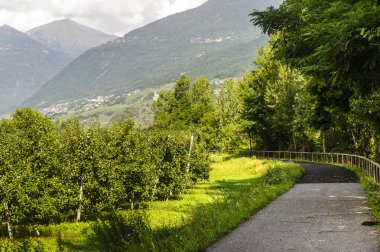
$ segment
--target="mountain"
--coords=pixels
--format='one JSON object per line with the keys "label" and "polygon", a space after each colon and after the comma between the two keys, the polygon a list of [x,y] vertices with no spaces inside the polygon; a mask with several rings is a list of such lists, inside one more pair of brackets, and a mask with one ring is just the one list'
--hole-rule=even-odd
{"label": "mountain", "polygon": [[30,96],[48,80],[58,73],[65,66],[70,62],[71,58],[67,55],[61,52],[55,51],[40,43],[31,39],[25,34],[9,26],[5,25],[0,27],[0,112],[3,112],[20,103]]}
{"label": "mountain", "polygon": [[210,0],[197,8],[173,15],[162,19],[127,34],[122,38],[107,43],[87,51],[77,58],[61,72],[51,80],[23,105],[31,105],[38,108],[46,107],[58,101],[76,99],[101,95],[116,94],[144,88],[157,86],[175,81],[181,73],[186,73],[193,78],[199,75],[204,75],[210,79],[221,79],[233,76],[240,76],[246,71],[252,69],[252,61],[256,55],[258,48],[264,45],[268,38],[261,34],[260,30],[251,24],[249,14],[254,9],[264,9],[271,5],[278,6],[282,0]]}
{"label": "mountain", "polygon": [[74,58],[78,56],[82,53],[90,48],[94,47],[109,41],[117,38],[116,36],[110,35],[98,30],[93,29],[83,25],[81,25],[73,21],[68,19],[54,21],[53,22],[34,28],[26,32],[30,37],[48,46],[53,49],[62,51],[68,54]]}

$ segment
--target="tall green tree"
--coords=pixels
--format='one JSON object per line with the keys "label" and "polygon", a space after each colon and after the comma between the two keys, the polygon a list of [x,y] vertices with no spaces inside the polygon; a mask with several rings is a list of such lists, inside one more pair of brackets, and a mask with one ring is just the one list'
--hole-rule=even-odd
{"label": "tall green tree", "polygon": [[[58,165],[58,154],[59,144],[56,129],[50,119],[31,109],[23,109],[15,111],[11,119],[3,120],[0,124],[0,134],[2,140],[0,144],[0,199],[1,203],[0,208],[2,220],[7,223],[10,238],[13,234],[12,225],[29,226],[33,226],[39,224],[46,224],[54,222],[59,222],[61,218],[60,212],[64,198],[62,188],[62,175]],[[36,228],[36,234],[39,235],[39,231]]]}
{"label": "tall green tree", "polygon": [[217,98],[217,107],[215,116],[218,121],[218,130],[216,133],[217,139],[216,137],[217,142],[215,145],[218,149],[228,150],[246,148],[246,146],[241,146],[247,143],[243,142],[246,138],[244,135],[243,129],[240,122],[243,110],[243,96],[245,91],[243,85],[245,83],[245,79],[251,74],[247,73],[244,79],[240,81],[233,79],[228,79],[221,85],[220,90],[219,96]]}
{"label": "tall green tree", "polygon": [[150,152],[150,142],[148,136],[143,134],[139,130],[135,124],[131,119],[126,118],[113,123],[108,131],[109,138],[108,153],[108,159],[111,160],[112,166],[111,178],[112,184],[112,196],[114,200],[113,204],[119,208],[127,208],[134,209],[136,204],[150,197],[154,185],[154,164],[152,161],[154,153]]}
{"label": "tall green tree", "polygon": [[[380,88],[379,84],[380,70],[380,35],[379,31],[380,23],[380,10],[378,1],[368,0],[353,1],[349,0],[331,1],[303,0],[299,1],[291,0],[285,0],[278,9],[271,7],[264,11],[256,11],[252,13],[253,23],[261,27],[264,33],[271,35],[274,42],[275,52],[275,58],[301,70],[305,74],[312,76],[310,84],[310,93],[313,97],[314,103],[313,107],[315,111],[312,120],[312,124],[321,131],[323,136],[331,134],[327,131],[334,132],[337,128],[346,131],[361,123],[348,119],[355,101],[370,99]],[[366,119],[367,131],[375,132],[379,125],[373,126],[373,122],[379,121],[376,113],[371,117]],[[376,142],[374,146],[379,146],[377,134],[371,138]],[[357,137],[353,137],[352,142],[360,142]],[[379,153],[375,151],[375,156],[379,157]],[[346,120],[343,124],[341,120]]]}

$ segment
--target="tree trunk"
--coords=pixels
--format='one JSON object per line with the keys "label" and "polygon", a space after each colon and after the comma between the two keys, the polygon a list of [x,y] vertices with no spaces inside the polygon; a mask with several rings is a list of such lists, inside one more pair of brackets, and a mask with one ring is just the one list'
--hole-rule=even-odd
{"label": "tree trunk", "polygon": [[35,225],[34,228],[35,231],[37,236],[39,237],[40,235],[40,233],[37,227],[37,225]]}
{"label": "tree trunk", "polygon": [[189,159],[186,172],[189,173],[190,171],[190,164],[191,154],[193,147],[194,135],[191,135],[190,144],[189,152],[188,161]]}
{"label": "tree trunk", "polygon": [[84,183],[83,174],[81,177],[81,181],[79,193],[79,204],[77,212],[77,221],[80,222],[81,216],[82,205],[83,199],[83,191]]}
{"label": "tree trunk", "polygon": [[247,134],[249,135],[249,147],[250,155],[252,156],[253,155],[252,146],[252,138],[251,134]]}
{"label": "tree trunk", "polygon": [[130,206],[131,210],[134,210],[134,192],[131,193]]}
{"label": "tree trunk", "polygon": [[326,148],[325,137],[325,133],[326,132],[322,131],[322,139],[323,149],[323,153],[326,153]]}
{"label": "tree trunk", "polygon": [[358,153],[359,148],[358,143],[354,134],[352,130],[351,133],[352,138],[355,148],[355,154],[359,154]]}
{"label": "tree trunk", "polygon": [[160,179],[158,177],[155,181],[155,183],[152,194],[152,198],[153,198],[156,192],[158,184]]}
{"label": "tree trunk", "polygon": [[7,225],[8,233],[10,239],[13,239],[13,235],[11,221],[8,205],[8,203],[4,203],[5,212],[6,216],[6,221]]}

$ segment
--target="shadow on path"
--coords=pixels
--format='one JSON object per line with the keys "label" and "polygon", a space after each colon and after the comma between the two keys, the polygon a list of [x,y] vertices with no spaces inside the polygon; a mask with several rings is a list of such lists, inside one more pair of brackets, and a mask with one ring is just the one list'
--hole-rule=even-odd
{"label": "shadow on path", "polygon": [[358,177],[352,172],[342,167],[331,165],[317,163],[305,162],[294,162],[303,166],[305,170],[303,176],[298,183],[344,183],[359,183]]}

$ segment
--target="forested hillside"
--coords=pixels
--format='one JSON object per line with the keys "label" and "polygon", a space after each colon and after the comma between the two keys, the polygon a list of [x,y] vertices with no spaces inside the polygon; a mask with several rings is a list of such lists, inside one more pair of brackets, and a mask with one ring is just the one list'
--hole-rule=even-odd
{"label": "forested hillside", "polygon": [[210,79],[218,78],[222,79],[241,75],[251,67],[251,61],[259,47],[265,44],[268,36],[260,34],[260,30],[252,25],[247,10],[262,9],[270,5],[278,5],[280,1],[276,0],[257,1],[243,0],[210,0],[200,7],[170,16],[129,33],[122,38],[87,51],[75,60],[58,75],[47,83],[41,90],[23,105],[32,105],[39,108],[46,106],[58,101],[100,95],[118,94],[148,87],[154,87],[174,82],[181,73],[186,73],[193,79],[200,75],[204,75]]}

